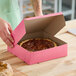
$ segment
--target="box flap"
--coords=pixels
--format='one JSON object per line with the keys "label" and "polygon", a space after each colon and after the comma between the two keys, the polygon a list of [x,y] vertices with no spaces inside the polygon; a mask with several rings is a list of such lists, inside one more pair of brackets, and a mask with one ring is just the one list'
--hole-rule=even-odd
{"label": "box flap", "polygon": [[65,21],[64,17],[62,13],[57,13],[55,14],[51,14],[43,16],[30,18],[26,19],[25,19],[24,23],[27,25],[25,25],[26,29],[26,33],[31,33],[35,32],[42,31],[42,30],[49,33],[53,36],[54,35],[59,31],[65,26]]}
{"label": "box flap", "polygon": [[52,35],[53,36],[57,34],[65,25],[65,20],[63,15],[56,15],[58,16],[54,16],[52,20],[48,26],[44,29],[44,31]]}
{"label": "box flap", "polygon": [[14,39],[15,40],[14,45],[18,43],[19,40],[23,37],[26,32],[25,29],[24,20],[21,21],[21,22],[12,33],[12,35]]}

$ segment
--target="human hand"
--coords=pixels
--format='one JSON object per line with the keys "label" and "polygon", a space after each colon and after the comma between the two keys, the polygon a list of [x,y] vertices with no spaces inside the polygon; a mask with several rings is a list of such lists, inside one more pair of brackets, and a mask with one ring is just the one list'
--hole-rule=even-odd
{"label": "human hand", "polygon": [[41,12],[37,13],[36,12],[35,16],[43,16],[43,13]]}
{"label": "human hand", "polygon": [[13,44],[14,40],[11,35],[12,31],[12,29],[9,23],[4,20],[0,18],[0,36],[7,45],[8,46],[11,48],[13,48]]}

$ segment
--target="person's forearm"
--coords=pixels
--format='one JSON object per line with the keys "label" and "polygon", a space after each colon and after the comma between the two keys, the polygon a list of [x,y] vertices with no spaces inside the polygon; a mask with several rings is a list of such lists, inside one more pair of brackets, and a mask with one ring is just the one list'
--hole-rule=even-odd
{"label": "person's forearm", "polygon": [[42,0],[31,0],[33,7],[35,13],[35,17],[36,16],[44,15],[42,13]]}

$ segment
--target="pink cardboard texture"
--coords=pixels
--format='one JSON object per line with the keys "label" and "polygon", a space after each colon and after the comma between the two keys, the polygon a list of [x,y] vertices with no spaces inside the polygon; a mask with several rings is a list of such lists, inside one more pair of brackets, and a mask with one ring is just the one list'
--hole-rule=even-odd
{"label": "pink cardboard texture", "polygon": [[[65,25],[65,22],[64,17],[62,13],[55,13],[57,14],[52,14],[43,16],[30,18],[22,20],[22,21],[12,33],[13,38],[15,39],[14,48],[9,48],[8,46],[8,51],[15,55],[28,64],[34,64],[50,60],[62,57],[67,56],[67,44],[63,41],[55,37],[55,33],[56,35],[58,31],[59,32]],[[20,42],[27,39],[31,39],[32,38],[48,38],[56,42],[58,46],[56,47],[51,48],[47,49],[34,52],[31,52],[25,49],[19,45]]]}

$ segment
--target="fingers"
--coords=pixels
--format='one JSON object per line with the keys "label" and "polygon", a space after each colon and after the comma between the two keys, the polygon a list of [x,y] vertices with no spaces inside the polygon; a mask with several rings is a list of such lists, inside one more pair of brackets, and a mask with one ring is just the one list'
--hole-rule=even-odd
{"label": "fingers", "polygon": [[9,39],[5,36],[4,32],[3,31],[0,35],[4,42],[11,48],[13,48],[13,45]]}
{"label": "fingers", "polygon": [[14,39],[12,37],[9,32],[8,27],[6,27],[4,31],[4,35],[13,43],[14,43]]}
{"label": "fingers", "polygon": [[11,43],[9,39],[6,39],[5,43],[11,48],[13,48],[13,44]]}
{"label": "fingers", "polygon": [[14,43],[14,41],[11,35],[10,35],[5,29],[4,34],[10,41],[10,42]]}
{"label": "fingers", "polygon": [[12,32],[13,31],[11,26],[8,22],[8,29],[10,32],[11,34]]}

